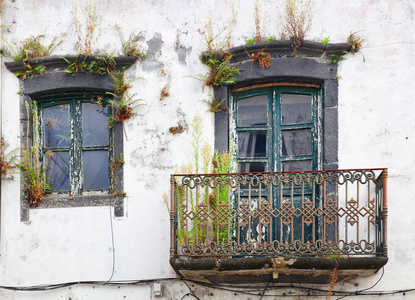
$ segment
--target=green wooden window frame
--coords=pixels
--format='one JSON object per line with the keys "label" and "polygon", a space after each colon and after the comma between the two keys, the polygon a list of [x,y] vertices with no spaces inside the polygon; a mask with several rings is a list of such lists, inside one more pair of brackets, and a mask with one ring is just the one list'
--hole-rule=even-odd
{"label": "green wooden window frame", "polygon": [[[72,94],[45,96],[37,99],[39,114],[41,121],[38,129],[40,132],[40,145],[43,166],[47,171],[51,164],[51,159],[54,159],[54,166],[58,165],[56,157],[68,156],[67,161],[63,163],[61,158],[59,163],[69,169],[63,169],[63,167],[59,167],[69,180],[66,184],[61,184],[61,188],[52,189],[52,193],[67,194],[70,196],[80,196],[85,194],[85,192],[101,192],[113,190],[113,179],[111,175],[111,166],[113,159],[113,128],[109,126],[107,120],[112,115],[112,107],[108,105],[110,98],[101,95],[89,93],[74,93]],[[64,145],[50,145],[47,141],[45,113],[46,110],[53,107],[57,108],[68,107],[68,113],[69,124],[67,124],[69,136],[62,138],[65,139]],[[97,144],[96,142],[91,144],[86,143],[87,135],[83,136],[83,119],[84,115],[83,108],[86,109],[89,104],[96,106],[99,113],[104,114],[106,118],[104,131],[100,131],[100,128],[94,132],[102,136],[106,134],[109,136],[106,143]],[[98,184],[94,183],[89,184],[89,187],[85,186],[85,182],[90,180],[90,174],[85,174],[96,168],[101,168],[95,173],[103,178]],[[91,159],[97,159],[101,162],[91,166],[90,164],[87,172],[85,172],[85,164],[89,164]],[[49,182],[53,183],[54,178],[49,178]]]}
{"label": "green wooden window frame", "polygon": [[[232,114],[234,122],[234,130],[230,130],[230,140],[235,139],[236,143],[236,158],[238,166],[238,172],[246,173],[313,170],[318,170],[320,163],[321,119],[319,95],[320,91],[316,88],[294,87],[283,87],[261,88],[232,93]],[[295,188],[287,185],[281,191],[274,187],[272,192],[273,198],[268,200],[272,206],[280,208],[283,201],[293,199],[293,207],[300,207],[303,197],[319,201],[319,191],[308,186]],[[284,149],[283,134],[298,131],[308,132],[299,139],[305,139],[307,147],[300,147],[301,151],[309,147],[309,153],[289,154],[287,148]],[[287,110],[296,118],[302,115],[297,113],[295,109],[298,103],[292,104],[291,108],[283,107],[283,103],[287,104],[288,96],[294,95],[296,99],[303,97],[304,103],[310,100],[305,121],[298,120],[292,121],[288,115]],[[273,240],[290,241],[290,233],[277,222],[272,222]],[[266,147],[261,146],[253,151],[253,155],[245,155],[247,145],[241,147],[239,138],[248,132],[244,139],[252,139],[246,144],[255,146],[259,136],[263,137],[261,143],[265,142]],[[260,189],[254,187],[249,189],[242,187],[241,198],[246,198],[249,194],[252,202],[259,202]],[[301,162],[310,162],[310,166],[304,168],[305,164],[300,169],[290,170],[284,169],[284,164],[297,163],[301,166]],[[307,228],[304,233],[304,240],[311,239],[313,233],[311,228]],[[242,231],[240,236],[244,239],[249,233],[254,240],[258,233],[254,230],[250,233]],[[239,110],[245,106],[238,104],[248,102],[245,115]],[[297,229],[302,225],[295,219],[294,224],[297,233],[302,231]],[[266,190],[261,193],[262,199],[266,199],[270,192]],[[255,121],[249,122],[252,115]],[[296,240],[301,237],[295,235]],[[282,120],[285,114],[286,120]],[[244,165],[250,166],[244,169]],[[245,116],[248,121],[243,120]],[[262,164],[262,168],[257,166]]]}
{"label": "green wooden window frame", "polygon": [[[246,172],[299,171],[299,169],[287,167],[290,163],[301,166],[301,163],[308,164],[310,161],[310,167],[302,168],[304,170],[309,169],[314,170],[319,169],[320,161],[321,120],[320,113],[319,89],[314,88],[292,87],[281,87],[263,88],[231,93],[234,124],[234,130],[230,130],[230,140],[236,139],[236,155],[239,171]],[[284,122],[282,118],[282,100],[285,95],[304,95],[311,98],[309,120],[302,122]],[[310,141],[310,153],[290,154],[284,153],[283,144],[283,135],[290,132],[303,133],[309,131],[311,132]],[[264,101],[266,104],[266,119],[266,123],[249,124],[245,124],[239,113],[242,106],[238,105],[251,98],[252,105],[255,105],[255,101]],[[242,155],[239,146],[239,138],[245,133],[266,139],[266,148],[259,151],[261,153],[254,156],[250,156]]]}

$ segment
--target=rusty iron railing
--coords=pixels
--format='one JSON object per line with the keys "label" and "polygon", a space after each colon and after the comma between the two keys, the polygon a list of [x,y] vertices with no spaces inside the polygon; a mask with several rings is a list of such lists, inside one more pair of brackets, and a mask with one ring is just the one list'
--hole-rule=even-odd
{"label": "rusty iron railing", "polygon": [[354,255],[372,255],[387,256],[387,169],[362,169],[357,170],[302,171],[298,172],[212,174],[189,174],[171,175],[171,256],[220,257],[266,256],[272,255],[336,257]]}

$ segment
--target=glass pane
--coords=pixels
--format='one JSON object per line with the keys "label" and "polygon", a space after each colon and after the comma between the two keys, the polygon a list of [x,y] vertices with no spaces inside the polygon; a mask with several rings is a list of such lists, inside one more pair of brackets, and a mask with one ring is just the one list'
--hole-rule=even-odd
{"label": "glass pane", "polygon": [[265,172],[265,163],[239,163],[238,166],[238,172],[242,173],[257,172]]}
{"label": "glass pane", "polygon": [[237,115],[238,122],[238,126],[248,126],[263,125],[267,125],[268,121],[267,114],[267,94],[258,96],[242,99],[237,102],[237,107],[238,117]]}
{"label": "glass pane", "polygon": [[307,155],[312,155],[311,146],[311,129],[298,129],[296,130],[286,130],[282,131],[282,155],[284,156]]}
{"label": "glass pane", "polygon": [[51,187],[52,191],[69,191],[69,174],[70,170],[69,161],[69,152],[53,152],[50,156],[45,153],[45,158],[47,165],[46,171],[48,179],[47,182]]}
{"label": "glass pane", "polygon": [[83,162],[84,166],[84,190],[97,189],[109,189],[109,170],[108,151],[84,151],[84,158]]}
{"label": "glass pane", "polygon": [[281,94],[281,109],[282,121],[281,119],[282,124],[290,124],[309,123],[311,120],[311,105],[312,95],[285,94]]}
{"label": "glass pane", "polygon": [[306,160],[308,161],[297,161],[283,162],[282,165],[282,171],[299,171],[312,170],[312,161],[310,160]]}
{"label": "glass pane", "polygon": [[238,158],[255,157],[266,157],[266,153],[267,141],[265,132],[238,132]]}
{"label": "glass pane", "polygon": [[83,103],[82,108],[83,142],[85,146],[108,145],[108,115],[107,108],[97,104],[89,103]]}
{"label": "glass pane", "polygon": [[61,105],[58,105],[46,108],[43,109],[44,127],[44,143],[46,147],[69,147],[70,141],[70,131],[69,108],[69,104],[65,104]]}

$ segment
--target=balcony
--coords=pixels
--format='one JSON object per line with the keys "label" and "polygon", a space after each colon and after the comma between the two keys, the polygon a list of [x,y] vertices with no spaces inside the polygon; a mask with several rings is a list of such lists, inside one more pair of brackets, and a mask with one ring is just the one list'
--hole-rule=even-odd
{"label": "balcony", "polygon": [[368,276],[378,271],[387,261],[387,169],[358,169],[352,170],[311,171],[270,173],[196,174],[171,175],[171,265],[180,276],[189,279],[218,283],[268,282],[272,280],[276,282],[327,283],[333,270],[337,271],[339,281],[352,276]]}

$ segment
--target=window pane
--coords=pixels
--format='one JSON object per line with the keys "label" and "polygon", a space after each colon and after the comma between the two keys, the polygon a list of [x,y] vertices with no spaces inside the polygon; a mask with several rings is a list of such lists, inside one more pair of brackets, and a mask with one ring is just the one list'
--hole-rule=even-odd
{"label": "window pane", "polygon": [[255,157],[266,157],[266,153],[267,141],[265,132],[238,132],[238,158]]}
{"label": "window pane", "polygon": [[47,164],[47,171],[48,183],[51,187],[52,191],[69,191],[69,174],[70,170],[69,163],[69,152],[53,152],[51,156],[45,155],[45,159]]}
{"label": "window pane", "polygon": [[307,123],[311,121],[311,105],[312,95],[285,94],[281,94],[281,120],[282,124],[292,124]]}
{"label": "window pane", "polygon": [[282,165],[282,171],[298,171],[311,170],[312,168],[312,164],[311,160],[306,160],[308,161],[297,161],[283,162]]}
{"label": "window pane", "polygon": [[108,151],[84,151],[84,157],[83,161],[84,167],[84,189],[88,190],[93,189],[109,189],[109,170]]}
{"label": "window pane", "polygon": [[312,151],[311,150],[311,129],[299,129],[297,130],[286,130],[282,131],[282,155],[284,156],[307,155],[311,155]]}
{"label": "window pane", "polygon": [[238,166],[238,172],[244,173],[255,172],[265,172],[265,163],[239,163]]}
{"label": "window pane", "polygon": [[89,103],[82,103],[82,120],[83,140],[84,146],[108,145],[108,115],[107,108],[97,104]]}
{"label": "window pane", "polygon": [[237,102],[237,107],[238,117],[237,115],[238,122],[238,126],[246,126],[265,125],[268,123],[267,112],[267,94],[258,96],[242,99]]}
{"label": "window pane", "polygon": [[46,147],[69,147],[70,141],[70,132],[69,109],[69,104],[64,104],[62,105],[58,105],[46,108],[43,109],[44,125],[44,143]]}

